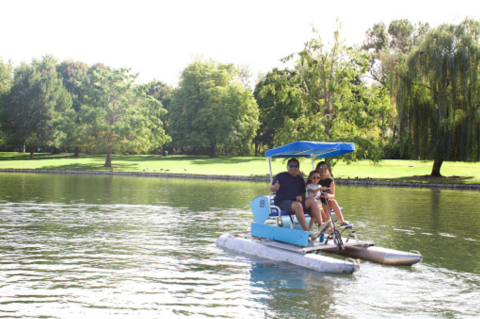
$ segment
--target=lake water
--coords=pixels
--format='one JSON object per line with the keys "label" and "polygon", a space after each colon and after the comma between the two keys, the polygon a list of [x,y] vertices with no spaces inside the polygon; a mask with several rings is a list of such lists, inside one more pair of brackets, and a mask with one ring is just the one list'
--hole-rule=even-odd
{"label": "lake water", "polygon": [[476,318],[480,313],[480,215],[479,209],[480,191],[337,186],[337,197],[347,220],[354,223],[360,239],[375,241],[376,245],[405,251],[418,250],[424,255],[424,262],[412,267],[394,267],[362,262],[360,271],[350,275],[323,274],[291,265],[239,254],[216,247],[215,242],[218,236],[229,231],[247,230],[252,219],[248,204],[254,197],[268,193],[268,183],[258,183],[106,176],[82,176],[0,173],[0,318],[83,318],[90,316],[105,318],[163,318],[167,317],[266,318]]}

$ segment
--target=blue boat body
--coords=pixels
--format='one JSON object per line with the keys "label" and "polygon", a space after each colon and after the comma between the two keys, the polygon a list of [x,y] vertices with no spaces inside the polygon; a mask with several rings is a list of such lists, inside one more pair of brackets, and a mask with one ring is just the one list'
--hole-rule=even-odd
{"label": "blue boat body", "polygon": [[[269,196],[259,196],[252,200],[250,204],[255,221],[251,226],[251,232],[252,236],[275,240],[301,246],[308,246],[308,232],[304,231],[303,230],[294,217],[294,226],[292,230],[290,227],[290,217],[284,217],[281,219],[288,224],[283,227],[274,226],[266,224],[265,223],[268,218],[272,216],[278,216],[278,212],[271,213],[269,206]],[[310,221],[310,217],[306,216],[307,225]],[[281,212],[282,216],[288,213],[286,212]]]}
{"label": "blue boat body", "polygon": [[255,222],[251,224],[251,236],[269,239],[296,245],[304,247],[308,246],[309,233],[306,231],[281,227],[274,226],[265,224],[260,224]]}

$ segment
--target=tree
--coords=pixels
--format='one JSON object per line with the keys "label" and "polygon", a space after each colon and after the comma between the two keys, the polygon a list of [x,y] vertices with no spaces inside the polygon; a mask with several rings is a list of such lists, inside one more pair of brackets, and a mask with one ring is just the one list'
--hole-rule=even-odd
{"label": "tree", "polygon": [[[387,90],[392,97],[393,104],[395,101],[395,97],[401,70],[405,66],[408,55],[413,48],[417,46],[423,36],[429,29],[429,25],[421,22],[414,24],[405,19],[393,21],[387,26],[382,22],[376,24],[366,32],[366,36],[362,48],[363,51],[368,53],[370,62],[368,73],[373,80],[379,85]],[[407,139],[399,139],[398,133],[399,127],[399,120],[397,110],[392,110],[388,123],[388,128],[389,133],[386,137],[386,143],[384,149],[384,156],[399,158],[410,158],[411,154],[411,142]]]}
{"label": "tree", "polygon": [[[257,102],[259,110],[259,116],[260,126],[257,131],[254,139],[255,147],[255,156],[258,156],[258,152],[260,145],[265,146],[270,149],[274,147],[274,143],[275,135],[283,129],[285,118],[297,119],[302,113],[293,105],[293,100],[291,96],[284,96],[280,93],[286,91],[281,89],[289,85],[289,80],[295,76],[295,72],[288,69],[280,70],[276,68],[271,71],[257,83],[254,92],[254,96]],[[287,90],[286,94],[290,94]]]}
{"label": "tree", "polygon": [[[7,62],[9,63],[4,63],[4,62],[1,58],[0,61],[0,103],[1,104],[3,100],[3,96],[5,96],[9,92],[11,87],[13,83],[13,69],[11,61]],[[2,132],[1,123],[0,124],[0,144],[1,146],[4,141],[5,135],[6,134]],[[3,107],[0,105],[0,111]]]}
{"label": "tree", "polygon": [[[296,118],[285,117],[284,128],[274,137],[277,145],[299,140],[336,141],[351,141],[359,145],[355,156],[362,157],[367,153],[371,160],[377,161],[381,159],[382,127],[379,123],[392,108],[387,92],[377,87],[370,88],[360,79],[369,66],[367,55],[349,47],[344,46],[340,40],[339,31],[335,31],[333,44],[329,47],[323,43],[319,35],[306,43],[304,49],[297,54],[290,55],[285,61],[298,57],[295,70],[291,72],[290,77],[276,94],[280,102],[288,102],[300,115]],[[272,85],[263,89],[273,91]]]}
{"label": "tree", "polygon": [[407,64],[401,75],[398,89],[396,93],[397,105],[400,117],[401,131],[402,135],[410,137],[413,142],[415,157],[434,160],[431,176],[441,176],[440,171],[443,161],[480,161],[480,80],[479,76],[480,58],[480,22],[467,19],[458,25],[442,25],[427,33],[418,47],[409,55]]}
{"label": "tree", "polygon": [[24,63],[15,69],[14,83],[10,91],[3,100],[1,115],[2,127],[8,134],[10,139],[19,143],[29,146],[31,153],[30,159],[34,159],[34,150],[39,146],[52,146],[57,145],[62,132],[57,129],[57,124],[65,118],[71,110],[71,98],[68,92],[64,89],[55,69],[56,59],[51,56],[45,56],[41,61],[33,60],[32,64],[28,65]]}
{"label": "tree", "polygon": [[79,115],[81,106],[87,103],[88,91],[90,80],[88,64],[81,62],[65,61],[57,65],[57,72],[63,81],[63,85],[71,95],[72,99],[72,107],[74,112],[71,112],[68,121],[64,121],[58,125],[60,125],[59,129],[65,133],[60,143],[60,145],[66,148],[74,148],[74,157],[78,157],[80,150],[82,132],[81,121]]}
{"label": "tree", "polygon": [[258,108],[252,93],[249,89],[244,88],[241,83],[234,80],[237,75],[237,71],[233,64],[222,64],[211,61],[207,62],[197,60],[189,65],[182,73],[179,88],[175,91],[171,106],[170,118],[174,119],[170,124],[170,132],[174,143],[177,147],[198,149],[200,147],[208,148],[210,157],[217,157],[217,147],[221,145],[235,145],[245,152],[248,148],[258,126]]}
{"label": "tree", "polygon": [[367,30],[365,40],[361,48],[370,54],[370,67],[368,71],[372,78],[383,86],[390,90],[395,87],[395,77],[397,68],[405,63],[407,56],[412,49],[417,46],[421,39],[429,29],[429,25],[420,22],[414,25],[409,20],[404,19],[400,20],[395,20],[390,23],[387,31],[387,26],[382,22],[375,24],[371,29]]}
{"label": "tree", "polygon": [[141,88],[135,88],[133,84],[136,76],[131,74],[129,69],[122,68],[113,70],[100,65],[92,66],[92,75],[91,92],[87,99],[88,103],[82,105],[80,112],[82,121],[83,133],[82,139],[86,148],[98,153],[107,153],[107,158],[103,167],[112,167],[112,156],[113,152],[137,151],[146,151],[169,140],[163,129],[160,119],[163,110],[159,101],[147,95],[145,90]]}
{"label": "tree", "polygon": [[[169,85],[157,80],[154,80],[150,82],[141,86],[144,91],[146,95],[160,102],[162,111],[158,118],[162,121],[162,126],[164,130],[166,135],[169,135],[169,129],[170,119],[169,114],[170,106],[173,96],[173,88]],[[156,146],[159,147],[163,146],[163,143]],[[171,142],[171,139],[167,140],[164,142]]]}
{"label": "tree", "polygon": [[11,61],[7,63],[5,63],[1,58],[0,60],[0,96],[4,94],[8,93],[13,83],[13,67]]}

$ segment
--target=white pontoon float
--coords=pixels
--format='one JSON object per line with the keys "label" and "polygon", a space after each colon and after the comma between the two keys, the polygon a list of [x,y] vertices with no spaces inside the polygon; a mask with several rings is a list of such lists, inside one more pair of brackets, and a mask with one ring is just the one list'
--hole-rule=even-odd
{"label": "white pontoon float", "polygon": [[[260,196],[254,199],[250,204],[254,217],[250,231],[232,232],[220,236],[217,240],[217,245],[238,252],[279,261],[287,262],[321,272],[338,273],[352,273],[360,269],[360,261],[351,258],[358,258],[386,265],[408,266],[422,261],[422,255],[416,251],[405,252],[373,246],[373,241],[359,241],[353,227],[345,228],[340,232],[335,225],[335,215],[331,211],[334,230],[329,238],[323,242],[316,240],[310,240],[308,232],[301,229],[293,213],[282,211],[273,204],[274,193],[268,196]],[[311,157],[313,171],[315,157],[323,158],[345,154],[355,150],[354,143],[337,143],[307,142],[299,141],[267,151],[265,156],[269,159],[270,177],[272,181],[271,158]],[[335,254],[348,257],[345,261],[325,254]],[[306,212],[307,225],[309,222],[309,216]]]}

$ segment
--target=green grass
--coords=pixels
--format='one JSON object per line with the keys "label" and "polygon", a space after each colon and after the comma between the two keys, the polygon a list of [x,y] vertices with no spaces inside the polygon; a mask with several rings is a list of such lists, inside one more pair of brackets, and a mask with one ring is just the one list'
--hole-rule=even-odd
{"label": "green grass", "polygon": [[[112,162],[114,171],[123,172],[164,172],[168,169],[170,173],[193,174],[228,175],[253,176],[267,176],[269,172],[268,161],[262,157],[227,157],[211,158],[204,156],[186,156],[180,155],[167,157],[155,155],[113,155]],[[351,164],[339,163],[334,167],[335,178],[348,178],[371,179],[385,181],[396,181],[430,183],[471,183],[480,184],[480,163],[446,162],[442,165],[441,172],[445,178],[434,179],[424,177],[430,174],[433,165],[432,161],[390,160],[385,160],[376,166],[366,160]],[[0,152],[0,169],[34,169],[67,170],[109,171],[111,170],[103,167],[106,155],[92,155],[73,158],[71,154],[52,155],[45,153],[35,154],[35,160],[29,160],[29,154]],[[272,161],[272,169],[274,174],[285,170],[286,163],[282,160]],[[307,175],[311,169],[310,160],[302,160],[301,169]]]}

